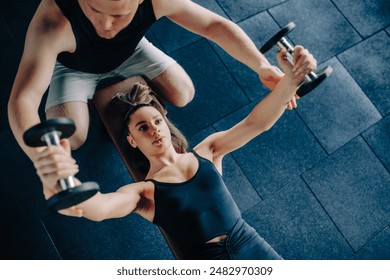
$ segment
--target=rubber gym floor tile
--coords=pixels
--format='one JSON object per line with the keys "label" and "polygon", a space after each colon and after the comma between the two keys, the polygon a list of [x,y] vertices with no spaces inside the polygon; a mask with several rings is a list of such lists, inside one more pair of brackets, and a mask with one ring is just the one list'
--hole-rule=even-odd
{"label": "rubber gym floor tile", "polygon": [[41,183],[36,173],[34,166],[28,158],[19,147],[10,131],[5,131],[0,133],[0,164],[0,180],[1,184],[0,191],[0,218],[2,222],[2,226],[0,230],[0,238],[5,236],[38,220],[46,213],[45,202],[42,191]]}
{"label": "rubber gym floor tile", "polygon": [[294,45],[301,45],[310,50],[317,60],[320,63],[347,49],[362,39],[350,24],[333,4],[328,0],[309,1],[303,0],[296,0],[286,2],[269,10],[274,19],[283,27],[292,21],[296,24],[296,28],[287,35],[292,41]]}
{"label": "rubber gym floor tile", "polygon": [[16,232],[6,238],[0,239],[0,259],[5,260],[57,260],[61,259],[44,226],[42,221],[37,221],[31,225],[21,228]]}
{"label": "rubber gym floor tile", "polygon": [[[233,58],[220,47],[214,43],[210,42],[211,45],[226,66],[226,67],[243,90],[250,99],[252,101],[260,97],[264,97],[270,90],[261,83],[258,74],[251,69]],[[239,23],[239,25],[248,35],[254,42],[259,49],[260,47],[280,29],[268,13],[264,12],[247,19]],[[276,49],[266,54],[266,55],[270,62],[274,64],[276,62],[275,55]]]}
{"label": "rubber gym floor tile", "polygon": [[145,36],[148,40],[150,42],[155,46],[161,50],[164,50],[160,43],[153,32],[149,29],[146,33]]}
{"label": "rubber gym floor tile", "polygon": [[390,221],[390,206],[388,202],[390,201],[390,177],[389,173],[360,136],[353,140],[334,153],[326,160],[317,165],[312,169],[303,175],[304,179],[351,246],[356,252],[369,241],[386,227]]}
{"label": "rubber gym floor tile", "polygon": [[[340,63],[337,59],[334,58],[323,64],[330,65],[333,69],[333,74],[314,90],[300,100],[297,110],[299,114],[321,144],[329,154],[336,150],[364,131],[382,118],[381,115],[347,71]],[[324,65],[319,65],[320,70]]]}
{"label": "rubber gym floor tile", "polygon": [[84,219],[63,216],[58,214],[54,214],[47,217],[44,221],[48,231],[62,258],[70,260],[76,259],[93,260],[116,260],[125,259],[129,260],[166,259],[173,259],[173,256],[165,241],[157,227],[136,214],[132,214],[123,218],[94,222]]}
{"label": "rubber gym floor tile", "polygon": [[388,226],[385,230],[378,234],[370,243],[365,246],[354,255],[352,259],[359,260],[390,260],[390,229]]}
{"label": "rubber gym floor tile", "polygon": [[[37,8],[41,1],[39,0],[29,0],[31,1],[23,0],[18,1],[5,1],[0,5],[4,5],[2,15],[7,23],[10,31],[14,40],[18,42],[23,44],[28,26]],[[24,47],[21,45],[21,49]]]}
{"label": "rubber gym floor tile", "polygon": [[[243,147],[232,153],[235,159],[263,200],[271,194],[290,182],[327,156],[325,152],[298,116],[295,111],[287,111],[271,129],[251,141]],[[229,116],[215,124],[216,130],[222,130],[230,128],[248,115],[250,111],[257,102],[254,102],[250,105]]]}
{"label": "rubber gym floor tile", "polygon": [[232,1],[230,0],[216,0],[221,6],[232,21],[237,22],[241,21],[260,12],[264,11],[269,8],[283,2],[283,0],[264,0],[266,1],[250,0]]}
{"label": "rubber gym floor tile", "polygon": [[[0,43],[1,52],[0,53],[0,68],[1,86],[0,84],[1,95],[0,99],[2,104],[1,113],[2,115],[6,115],[6,107],[11,90],[13,82],[19,63],[20,58],[23,48],[23,42],[16,41],[14,37],[14,32],[10,30],[10,28],[4,17],[0,14],[0,21],[3,23],[0,23],[0,33],[4,39]],[[1,116],[1,123],[5,119]],[[2,109],[5,108],[5,110]]]}
{"label": "rubber gym floor tile", "polygon": [[390,115],[385,118],[369,129],[363,133],[363,137],[371,148],[372,148],[374,152],[384,165],[390,172],[390,152],[389,154],[390,148]]}
{"label": "rubber gym floor tile", "polygon": [[164,17],[154,24],[150,30],[152,31],[154,35],[165,51],[168,54],[200,39],[201,37],[195,34],[172,22],[167,18]]}
{"label": "rubber gym floor tile", "polygon": [[18,1],[3,1],[2,5],[4,5],[4,10],[0,10],[5,21],[12,36],[12,40],[5,44],[1,44],[0,60],[1,62],[0,71],[1,83],[8,82],[13,83],[14,77],[18,68],[20,60],[24,47],[26,32],[31,19],[41,0],[35,0],[27,1],[25,0]]}
{"label": "rubber gym floor tile", "polygon": [[227,14],[224,11],[218,3],[218,1],[216,0],[195,0],[192,2],[194,2],[207,9],[217,14],[226,18],[228,18]]}
{"label": "rubber gym floor tile", "polygon": [[[163,18],[159,19],[157,23],[154,24],[150,30],[151,30],[154,35],[164,51],[168,54],[183,47],[188,45],[200,39],[201,37],[174,23],[164,16]],[[228,17],[226,15],[216,2],[211,0],[199,0],[194,2],[224,17]]]}
{"label": "rubber gym floor tile", "polygon": [[[255,190],[248,180],[248,179],[242,171],[240,167],[230,154],[224,157],[222,164],[222,173],[224,180],[238,207],[242,213],[246,211],[261,201],[260,197]],[[191,147],[193,147],[200,142],[213,133],[215,133],[215,129],[209,127],[192,136],[189,140]]]}
{"label": "rubber gym floor tile", "polygon": [[10,128],[8,118],[8,102],[11,89],[9,88],[11,87],[8,82],[8,84],[0,84],[0,132],[4,132],[5,131],[10,130]]}
{"label": "rubber gym floor tile", "polygon": [[0,41],[0,45],[5,44],[12,40],[12,35],[9,29],[8,25],[5,20],[3,16],[1,14],[0,17],[0,35],[1,33]]}
{"label": "rubber gym floor tile", "polygon": [[[262,46],[266,44],[275,34],[281,30],[277,22],[272,18],[268,12],[262,12],[239,23],[238,24],[248,35],[252,40],[255,44],[258,49],[260,50]],[[264,54],[271,64],[278,65],[276,57],[276,53],[278,49],[274,45],[269,51]]]}
{"label": "rubber gym floor tile", "polygon": [[390,37],[384,32],[380,32],[339,55],[338,56],[340,61],[360,86],[365,93],[371,100],[382,114],[382,115],[386,115],[390,113],[390,85],[389,81],[390,71],[390,53],[387,49],[390,44]]}
{"label": "rubber gym floor tile", "polygon": [[188,137],[186,138],[188,142],[188,150],[190,151],[195,147],[207,137],[212,134],[216,132],[216,130],[211,126],[208,127],[200,131],[195,134],[191,135],[191,137]]}
{"label": "rubber gym floor tile", "polygon": [[333,1],[343,14],[348,20],[357,30],[364,38],[368,37],[389,25],[390,23],[390,4],[388,0],[360,1],[346,0],[337,0]]}
{"label": "rubber gym floor tile", "polygon": [[188,137],[209,126],[221,118],[249,103],[248,99],[234,80],[226,68],[213,51],[211,47],[206,40],[203,39],[182,49],[172,54],[173,56],[184,68],[192,79],[195,86],[195,94],[194,98],[189,104],[182,108],[168,106],[169,115],[171,119],[186,136]]}
{"label": "rubber gym floor tile", "polygon": [[243,218],[253,227],[257,230],[262,237],[273,246],[276,251],[285,259],[290,260],[337,260],[349,258],[353,253],[351,248],[345,240],[301,178],[297,178],[297,180],[293,181],[261,203],[254,207],[244,214]]}

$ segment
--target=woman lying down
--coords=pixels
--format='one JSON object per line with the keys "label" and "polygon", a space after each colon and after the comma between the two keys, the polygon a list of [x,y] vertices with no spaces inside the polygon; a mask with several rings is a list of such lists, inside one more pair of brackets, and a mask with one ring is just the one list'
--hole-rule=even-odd
{"label": "woman lying down", "polygon": [[[277,59],[285,74],[275,88],[259,103],[254,108],[247,117],[228,130],[217,132],[207,137],[188,153],[185,138],[167,119],[165,110],[149,87],[137,84],[131,92],[117,96],[121,101],[127,103],[129,107],[126,117],[126,123],[128,132],[127,141],[132,149],[139,152],[146,164],[148,168],[145,180],[120,187],[115,193],[99,193],[81,204],[59,211],[62,214],[97,221],[122,217],[134,212],[151,222],[161,227],[178,246],[186,259],[283,259],[250,225],[242,219],[240,212],[225,184],[222,175],[222,161],[225,155],[243,146],[256,136],[271,128],[284,112],[287,104],[294,96],[305,75],[316,69],[316,61],[308,51],[299,45],[294,48],[295,67],[287,61],[285,51],[277,52]],[[61,190],[58,184],[58,179],[76,175],[78,167],[71,155],[69,141],[63,138],[60,146],[49,146],[42,151],[35,164],[42,182],[46,199]]]}

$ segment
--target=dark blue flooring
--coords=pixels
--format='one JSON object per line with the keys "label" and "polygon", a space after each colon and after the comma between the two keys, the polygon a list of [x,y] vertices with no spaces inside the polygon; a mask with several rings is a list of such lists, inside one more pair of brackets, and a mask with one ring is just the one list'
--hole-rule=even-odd
{"label": "dark blue flooring", "polygon": [[[327,259],[331,260],[356,259],[390,259],[390,51],[390,2],[386,0],[361,1],[345,0],[265,0],[194,0],[198,3],[239,24],[259,47],[288,22],[293,21],[298,25],[288,36],[294,44],[301,44],[310,49],[321,65],[332,65],[334,73],[325,83],[300,101],[297,109],[286,113],[274,127],[225,159],[224,174],[229,188],[245,218],[285,259]],[[31,163],[16,143],[8,126],[7,103],[22,51],[26,29],[39,0],[2,1],[0,5],[0,194],[0,259],[174,259],[158,228],[134,214],[124,218],[96,223],[46,212],[39,180]],[[193,79],[196,89],[196,98],[185,108],[168,107],[170,117],[188,137],[192,146],[213,132],[228,128],[243,118],[256,103],[267,94],[267,89],[261,85],[256,74],[230,57],[216,45],[173,24],[169,20],[161,19],[148,33],[148,38],[180,63]],[[91,127],[87,143],[74,153],[81,170],[77,177],[84,181],[91,180],[98,181],[103,191],[111,191],[132,180],[109,138],[95,110],[91,107]],[[273,51],[266,55],[271,62],[276,64]]]}

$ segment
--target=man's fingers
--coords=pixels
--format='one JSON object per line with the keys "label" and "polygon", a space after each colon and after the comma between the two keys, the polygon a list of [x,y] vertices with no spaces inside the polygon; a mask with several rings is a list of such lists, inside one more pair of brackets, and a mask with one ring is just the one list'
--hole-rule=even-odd
{"label": "man's fingers", "polygon": [[317,63],[315,59],[311,53],[306,49],[301,46],[296,46],[294,49],[294,65],[293,70],[294,74],[298,75],[307,74],[316,69],[317,65]]}
{"label": "man's fingers", "polygon": [[37,169],[37,173],[39,177],[46,178],[50,176],[54,177],[57,179],[66,178],[75,174],[79,172],[79,169],[77,165],[59,164],[55,165],[48,165]]}

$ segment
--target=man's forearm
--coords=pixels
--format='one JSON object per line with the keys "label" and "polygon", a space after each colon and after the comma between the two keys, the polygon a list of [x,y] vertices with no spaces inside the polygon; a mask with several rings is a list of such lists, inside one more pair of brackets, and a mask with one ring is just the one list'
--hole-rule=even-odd
{"label": "man's forearm", "polygon": [[221,20],[209,28],[209,35],[206,37],[211,40],[217,44],[221,47],[228,53],[237,60],[246,65],[254,71],[258,73],[261,66],[266,65],[270,65],[269,61],[266,58],[257,48],[256,46],[246,33],[236,24],[228,20]]}
{"label": "man's forearm", "polygon": [[29,98],[12,98],[11,96],[8,106],[8,117],[11,129],[19,145],[29,158],[33,160],[37,155],[35,148],[28,147],[24,142],[23,137],[23,133],[28,129],[41,121],[38,114],[38,106],[33,103]]}

